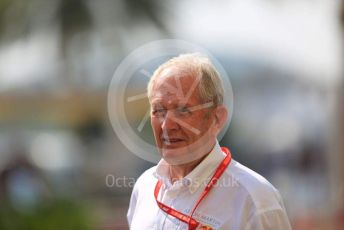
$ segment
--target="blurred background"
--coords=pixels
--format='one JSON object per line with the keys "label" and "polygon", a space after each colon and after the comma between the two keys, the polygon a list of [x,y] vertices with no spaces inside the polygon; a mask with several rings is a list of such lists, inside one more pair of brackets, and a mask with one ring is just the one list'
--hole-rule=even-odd
{"label": "blurred background", "polygon": [[113,131],[107,113],[107,92],[113,74],[119,64],[129,53],[145,43],[161,39],[177,38],[194,43],[210,51],[225,68],[230,78],[234,93],[234,110],[231,125],[220,144],[230,147],[235,159],[266,177],[281,192],[294,229],[344,229],[344,119],[343,32],[344,25],[343,4],[338,0],[297,0],[205,1],[99,0],[0,0],[0,229],[128,229],[125,216],[134,179],[153,164],[140,159],[125,148]]}

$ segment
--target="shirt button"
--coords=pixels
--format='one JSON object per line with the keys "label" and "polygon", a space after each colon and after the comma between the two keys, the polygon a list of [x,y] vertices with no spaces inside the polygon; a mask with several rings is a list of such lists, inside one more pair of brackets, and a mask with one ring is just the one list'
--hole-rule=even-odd
{"label": "shirt button", "polygon": [[191,184],[191,180],[190,179],[186,179],[186,177],[183,181],[183,185],[186,186],[190,186]]}

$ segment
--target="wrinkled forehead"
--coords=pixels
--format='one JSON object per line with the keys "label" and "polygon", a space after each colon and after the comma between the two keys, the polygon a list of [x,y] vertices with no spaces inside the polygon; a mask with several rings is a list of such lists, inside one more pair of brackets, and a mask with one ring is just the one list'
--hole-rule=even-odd
{"label": "wrinkled forehead", "polygon": [[178,68],[170,67],[163,70],[156,79],[152,92],[153,97],[157,95],[163,94],[168,95],[175,95],[185,97],[186,95],[191,96],[198,96],[198,87],[200,79],[198,75],[191,71],[184,71]]}

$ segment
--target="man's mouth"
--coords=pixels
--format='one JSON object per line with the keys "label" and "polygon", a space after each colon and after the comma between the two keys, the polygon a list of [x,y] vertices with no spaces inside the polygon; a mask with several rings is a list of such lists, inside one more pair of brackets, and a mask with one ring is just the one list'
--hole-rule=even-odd
{"label": "man's mouth", "polygon": [[180,138],[162,138],[162,142],[166,145],[171,145],[180,143],[184,141],[184,139]]}

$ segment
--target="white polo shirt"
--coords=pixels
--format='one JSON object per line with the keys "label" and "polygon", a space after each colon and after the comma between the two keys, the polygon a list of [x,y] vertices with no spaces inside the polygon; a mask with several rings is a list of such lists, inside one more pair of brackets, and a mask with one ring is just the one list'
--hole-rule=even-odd
{"label": "white polo shirt", "polygon": [[[281,197],[278,191],[263,177],[232,159],[230,164],[220,178],[216,184],[202,201],[192,217],[202,224],[210,226],[214,229],[241,229],[245,230],[252,229],[271,229],[276,230],[283,229],[291,229]],[[188,225],[162,211],[158,206],[154,197],[154,189],[159,178],[164,181],[157,199],[163,203],[187,215],[190,215],[193,207],[218,166],[225,156],[220,147],[217,143],[211,152],[195,169],[182,179],[172,184],[171,185],[168,166],[163,159],[155,166],[147,170],[140,176],[135,185],[131,197],[130,204],[127,216],[130,229],[135,230],[158,229],[188,229]]]}

